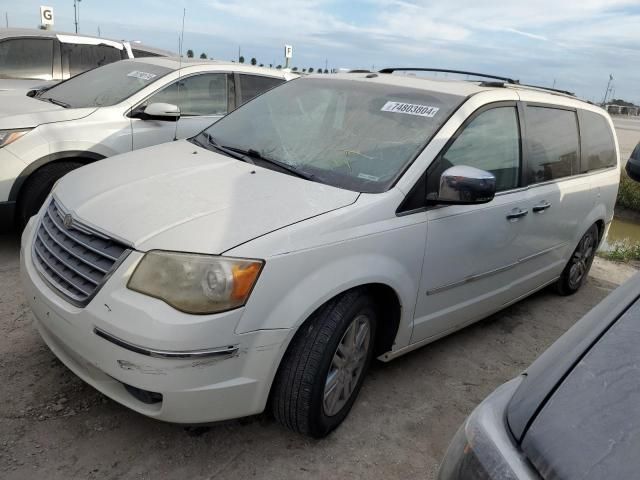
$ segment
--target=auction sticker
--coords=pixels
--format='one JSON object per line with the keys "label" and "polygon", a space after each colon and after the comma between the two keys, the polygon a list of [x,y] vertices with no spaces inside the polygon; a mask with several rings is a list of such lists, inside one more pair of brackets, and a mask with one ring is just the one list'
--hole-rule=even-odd
{"label": "auction sticker", "polygon": [[137,71],[132,71],[126,75],[128,76],[137,78],[148,81],[156,77],[158,75],[154,74],[145,72]]}
{"label": "auction sticker", "polygon": [[382,107],[381,111],[400,113],[433,118],[439,110],[439,108],[431,106],[398,102],[389,101]]}

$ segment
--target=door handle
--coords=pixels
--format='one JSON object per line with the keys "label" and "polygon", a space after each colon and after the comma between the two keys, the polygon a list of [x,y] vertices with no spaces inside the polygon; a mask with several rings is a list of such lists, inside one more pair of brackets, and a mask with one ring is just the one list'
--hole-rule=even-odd
{"label": "door handle", "polygon": [[535,213],[540,213],[545,211],[551,207],[550,203],[546,201],[542,201],[541,203],[532,207],[532,211]]}
{"label": "door handle", "polygon": [[514,208],[510,213],[506,215],[507,220],[512,221],[516,221],[525,216],[528,214],[528,209]]}

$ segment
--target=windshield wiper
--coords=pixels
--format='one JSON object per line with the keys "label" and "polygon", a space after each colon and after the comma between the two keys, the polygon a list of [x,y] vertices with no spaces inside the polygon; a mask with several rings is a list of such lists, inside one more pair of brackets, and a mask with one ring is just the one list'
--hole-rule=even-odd
{"label": "windshield wiper", "polygon": [[[251,164],[254,164],[253,160],[245,155],[237,152],[232,149],[219,145],[209,133],[203,131],[202,135],[206,138],[208,145],[221,152],[229,156]],[[196,138],[192,139],[199,143],[196,136]]]}
{"label": "windshield wiper", "polygon": [[302,170],[297,167],[262,155],[259,151],[250,148],[245,150],[237,147],[224,146],[223,148],[230,150],[245,156],[259,160],[263,162],[271,164],[294,175],[307,180],[312,180],[315,176]]}
{"label": "windshield wiper", "polygon": [[68,108],[71,106],[70,105],[64,102],[57,100],[54,99],[50,97],[36,97],[39,99],[45,101],[47,101],[53,104],[60,106],[64,108]]}

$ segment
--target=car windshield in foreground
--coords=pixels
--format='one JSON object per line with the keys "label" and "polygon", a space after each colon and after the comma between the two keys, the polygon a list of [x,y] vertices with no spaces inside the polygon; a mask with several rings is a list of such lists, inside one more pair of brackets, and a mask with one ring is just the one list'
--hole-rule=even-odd
{"label": "car windshield in foreground", "polygon": [[96,68],[76,76],[47,90],[38,99],[74,108],[111,106],[119,103],[150,84],[172,71],[172,69],[142,62],[128,61],[120,61]]}
{"label": "car windshield in foreground", "polygon": [[286,83],[256,98],[217,122],[193,140],[214,151],[216,146],[208,145],[208,138],[214,138],[217,144],[239,152],[253,152],[252,158],[260,165],[260,156],[272,164],[266,167],[277,169],[276,163],[294,170],[301,176],[334,186],[360,192],[375,193],[387,190],[422,150],[426,144],[455,109],[464,101],[464,97],[418,89],[340,79],[304,78]]}

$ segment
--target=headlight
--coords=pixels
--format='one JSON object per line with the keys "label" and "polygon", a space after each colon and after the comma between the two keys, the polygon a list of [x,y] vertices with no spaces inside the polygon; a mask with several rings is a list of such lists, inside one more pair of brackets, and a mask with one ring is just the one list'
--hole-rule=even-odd
{"label": "headlight", "polygon": [[239,307],[245,304],[265,263],[260,260],[235,258],[198,254],[191,254],[162,251],[152,251],[147,253],[139,263],[127,285],[129,289],[160,299],[178,310],[192,314],[207,314],[220,312]]}
{"label": "headlight", "polygon": [[478,406],[459,429],[448,448],[438,474],[438,480],[532,480],[540,478],[520,451],[509,433],[505,418],[506,407],[523,378],[519,377],[501,386]]}
{"label": "headlight", "polygon": [[27,133],[30,129],[13,129],[11,130],[0,130],[0,148],[10,144],[17,140]]}

